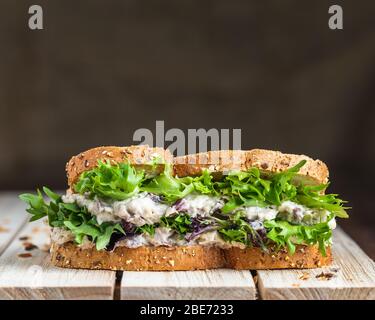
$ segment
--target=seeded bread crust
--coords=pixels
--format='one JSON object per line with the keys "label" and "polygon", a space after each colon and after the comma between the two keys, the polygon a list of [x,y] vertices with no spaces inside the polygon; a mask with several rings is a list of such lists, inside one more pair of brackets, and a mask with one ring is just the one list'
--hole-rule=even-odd
{"label": "seeded bread crust", "polygon": [[291,256],[285,251],[271,252],[267,254],[258,248],[254,248],[242,249],[234,247],[230,249],[222,249],[212,246],[150,247],[129,248],[123,247],[118,247],[111,252],[103,250],[98,251],[94,248],[84,249],[79,247],[72,243],[67,243],[60,245],[53,243],[51,247],[51,258],[52,264],[58,267],[92,269],[125,270],[130,271],[167,271],[198,270],[222,268],[240,269],[247,270],[303,268],[315,268],[331,264],[332,260],[330,248],[327,248],[327,256],[323,257],[316,246],[298,246],[295,254]]}
{"label": "seeded bread crust", "polygon": [[326,256],[322,256],[317,246],[308,246],[300,245],[296,247],[296,252],[290,256],[286,250],[272,250],[272,248],[267,248],[271,251],[267,253],[258,248],[250,248],[242,249],[234,247],[224,251],[226,263],[227,263],[226,267],[233,269],[249,269],[256,270],[267,269],[314,268],[330,265],[332,261],[331,247],[326,248],[327,254]]}
{"label": "seeded bread crust", "polygon": [[[66,169],[69,187],[71,187],[77,180],[81,173],[92,169],[97,166],[98,160],[105,161],[109,160],[112,164],[126,162],[146,170],[150,168],[150,164],[156,156],[166,163],[174,163],[174,172],[178,177],[199,175],[203,170],[208,169],[214,176],[219,177],[224,173],[233,170],[245,171],[252,167],[258,168],[266,175],[284,171],[294,166],[302,160],[308,161],[301,169],[295,180],[310,184],[316,184],[327,183],[329,174],[326,164],[320,160],[315,160],[304,155],[286,154],[276,151],[260,149],[255,149],[246,151],[242,150],[230,150],[212,151],[173,158],[173,155],[167,150],[160,148],[151,148],[146,145],[139,146],[119,147],[111,146],[94,148],[81,153],[71,158],[66,165]],[[161,172],[165,166],[159,165],[151,169],[156,173]]]}
{"label": "seeded bread crust", "polygon": [[320,160],[315,160],[305,155],[285,154],[278,151],[274,151],[261,149],[253,149],[248,151],[236,150],[231,150],[211,151],[204,153],[193,154],[174,158],[174,170],[176,175],[180,177],[199,175],[203,170],[207,169],[214,174],[219,175],[228,171],[235,170],[245,171],[253,167],[258,168],[263,174],[268,175],[284,171],[296,165],[302,160],[307,160],[306,164],[300,169],[299,173],[295,178],[295,182],[302,182],[306,184],[320,184],[328,182],[329,171],[325,163]]}
{"label": "seeded bread crust", "polygon": [[218,151],[211,151],[203,153],[192,154],[174,158],[174,174],[180,177],[189,176],[195,176],[201,174],[203,170],[208,169],[215,177],[215,172],[217,176],[227,171],[235,170],[246,171],[248,168],[246,164],[247,151],[241,150],[222,150]]}
{"label": "seeded bread crust", "polygon": [[103,250],[98,251],[95,248],[83,249],[72,243],[67,243],[60,245],[53,243],[51,247],[51,261],[56,266],[70,268],[99,269],[135,271],[166,271],[189,270],[199,270],[220,268],[225,265],[225,260],[223,252],[219,248],[204,246],[190,246],[168,247],[164,246],[131,248],[119,247],[110,252]]}
{"label": "seeded bread crust", "polygon": [[[162,148],[152,148],[147,145],[139,145],[135,146],[122,147],[110,146],[104,146],[91,149],[72,157],[66,164],[66,170],[70,189],[84,171],[88,171],[96,167],[99,160],[104,161],[109,161],[113,164],[122,163],[129,163],[139,168],[142,168],[146,170],[151,169],[151,163],[156,158],[160,158],[161,161],[165,163],[173,163],[173,156],[169,151]],[[159,165],[152,167],[152,171],[155,173],[163,172],[164,165]]]}

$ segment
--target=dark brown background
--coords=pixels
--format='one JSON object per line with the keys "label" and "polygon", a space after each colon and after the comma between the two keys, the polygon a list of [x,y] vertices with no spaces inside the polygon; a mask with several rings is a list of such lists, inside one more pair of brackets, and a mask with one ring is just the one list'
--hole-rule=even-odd
{"label": "dark brown background", "polygon": [[[262,147],[319,157],[331,168],[332,191],[340,193],[353,207],[350,220],[341,223],[371,256],[375,257],[373,230],[375,223],[374,213],[375,111],[375,1],[303,1],[299,0],[247,1],[171,1],[44,1],[2,0],[0,4],[0,189],[29,189],[44,185],[61,189],[65,187],[64,165],[70,156],[96,145],[131,145],[134,130],[143,127],[154,130],[156,120],[165,120],[166,128],[241,128],[243,149]],[[28,6],[37,3],[43,5],[45,30],[31,31],[27,28]],[[332,4],[342,4],[344,9],[344,31],[328,30],[328,7]]]}

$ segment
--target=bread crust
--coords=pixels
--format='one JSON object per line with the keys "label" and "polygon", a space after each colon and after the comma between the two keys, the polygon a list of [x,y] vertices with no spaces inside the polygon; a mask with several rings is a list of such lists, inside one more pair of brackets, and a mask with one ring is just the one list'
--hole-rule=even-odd
{"label": "bread crust", "polygon": [[136,271],[166,271],[189,270],[199,270],[219,268],[225,266],[225,260],[223,252],[218,247],[192,246],[167,247],[165,246],[131,248],[123,247],[117,247],[111,252],[103,250],[98,251],[94,247],[85,249],[79,247],[72,243],[67,243],[60,245],[53,243],[51,247],[51,261],[56,266],[70,268],[99,269]]}
{"label": "bread crust", "polygon": [[262,149],[254,149],[247,152],[246,162],[246,166],[250,168],[253,167],[257,167],[265,173],[273,174],[287,170],[298,164],[301,160],[306,160],[306,164],[300,169],[296,179],[304,180],[304,183],[324,184],[328,182],[329,174],[328,168],[325,163],[318,159],[315,160],[305,155],[300,155],[283,153],[279,151],[275,151]]}
{"label": "bread crust", "polygon": [[211,151],[203,153],[192,154],[174,158],[174,174],[180,177],[189,176],[195,176],[200,174],[206,169],[212,173],[218,175],[227,171],[236,170],[247,171],[246,161],[247,151],[241,150],[220,150],[218,151]]}
{"label": "bread crust", "polygon": [[250,248],[242,249],[235,247],[229,249],[224,252],[227,265],[228,268],[237,269],[249,269],[256,270],[267,269],[314,268],[330,265],[332,262],[331,248],[327,247],[327,256],[322,256],[317,246],[312,246],[298,245],[296,248],[296,252],[292,255],[288,254],[287,250],[275,250],[269,248],[270,252],[266,253],[259,248]]}
{"label": "bread crust", "polygon": [[228,171],[235,170],[246,171],[253,167],[258,168],[263,174],[268,175],[273,174],[287,170],[294,166],[304,159],[307,163],[301,168],[298,174],[295,178],[295,182],[302,182],[305,184],[320,184],[328,182],[329,172],[325,163],[320,160],[315,160],[305,155],[286,154],[276,151],[261,149],[253,149],[248,151],[236,150],[229,150],[211,151],[204,153],[193,154],[174,158],[174,172],[179,177],[199,175],[202,171],[206,169],[218,176]]}
{"label": "bread crust", "polygon": [[[301,168],[299,174],[294,178],[297,182],[302,181],[306,184],[319,184],[328,182],[329,172],[325,163],[320,160],[316,160],[304,155],[287,154],[276,151],[261,149],[254,149],[246,151],[242,150],[224,150],[193,154],[174,158],[170,152],[162,148],[152,148],[146,145],[125,147],[104,146],[91,149],[74,156],[67,162],[66,167],[69,188],[71,188],[83,172],[88,171],[97,166],[98,160],[105,161],[109,161],[114,164],[118,163],[127,162],[139,168],[147,170],[151,167],[151,163],[155,156],[160,158],[164,163],[174,163],[174,174],[180,177],[198,175],[205,169],[209,170],[215,178],[219,178],[228,171],[235,170],[246,171],[255,166],[266,175],[284,171],[294,166],[302,160],[307,160],[306,164]],[[155,173],[159,173],[164,169],[164,165],[158,165],[151,168]]]}
{"label": "bread crust", "polygon": [[242,249],[234,247],[230,249],[222,249],[212,246],[191,246],[169,247],[162,246],[154,247],[144,247],[134,248],[118,247],[111,252],[103,250],[98,251],[94,247],[85,249],[81,248],[70,242],[61,245],[53,243],[51,247],[51,260],[54,265],[59,267],[91,269],[125,270],[130,271],[155,271],[200,270],[222,268],[228,268],[241,270],[304,268],[316,268],[322,266],[328,265],[332,262],[332,258],[330,248],[327,248],[327,256],[323,257],[316,246],[298,246],[294,255],[290,255],[284,250],[276,251],[272,251],[268,254],[263,251],[259,248],[252,248]]}
{"label": "bread crust", "polygon": [[136,146],[121,147],[111,146],[103,146],[90,149],[72,157],[66,164],[66,169],[69,187],[71,188],[83,172],[88,171],[96,167],[99,160],[102,161],[109,161],[113,164],[122,163],[129,163],[135,166],[146,170],[152,168],[152,171],[156,173],[162,172],[164,168],[163,164],[152,167],[151,165],[152,161],[158,156],[163,163],[173,163],[173,156],[169,151],[162,148],[152,148],[147,145],[138,145]]}

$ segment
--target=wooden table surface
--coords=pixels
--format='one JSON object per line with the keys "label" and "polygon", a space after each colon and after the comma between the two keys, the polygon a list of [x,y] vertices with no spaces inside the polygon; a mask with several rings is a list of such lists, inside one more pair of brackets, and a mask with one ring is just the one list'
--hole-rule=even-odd
{"label": "wooden table surface", "polygon": [[[18,200],[16,193],[0,193],[0,299],[150,299],[185,299],[189,300],[206,299],[215,300],[224,299],[238,299],[243,300],[268,299],[375,299],[375,263],[340,229],[335,230],[333,250],[334,264],[329,267],[310,270],[290,270],[240,271],[225,269],[201,271],[159,272],[119,272],[107,271],[64,269],[51,266],[48,253],[49,239],[49,227],[42,221],[27,223],[28,219],[24,204]],[[31,244],[37,247],[33,249]]]}

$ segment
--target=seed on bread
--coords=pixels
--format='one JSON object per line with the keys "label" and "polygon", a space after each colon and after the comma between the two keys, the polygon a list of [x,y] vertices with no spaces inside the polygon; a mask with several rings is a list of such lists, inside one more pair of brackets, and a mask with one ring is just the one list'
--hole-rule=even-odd
{"label": "seed on bread", "polygon": [[168,262],[173,268],[175,265],[175,261],[173,260],[169,260]]}

